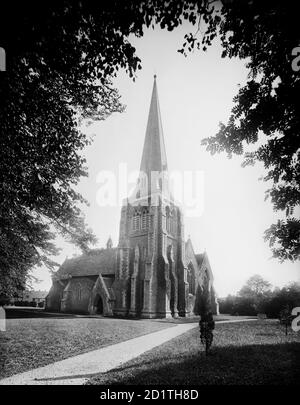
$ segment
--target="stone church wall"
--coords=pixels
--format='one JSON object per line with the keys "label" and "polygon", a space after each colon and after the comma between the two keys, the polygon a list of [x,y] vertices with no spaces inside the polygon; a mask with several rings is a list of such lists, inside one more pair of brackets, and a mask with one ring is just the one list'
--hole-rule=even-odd
{"label": "stone church wall", "polygon": [[46,298],[46,302],[45,309],[47,311],[52,311],[59,312],[61,308],[61,301],[63,294],[64,289],[66,285],[66,282],[63,283],[62,281],[55,281],[57,282],[53,282],[53,284]]}
{"label": "stone church wall", "polygon": [[80,313],[88,313],[89,309],[89,303],[92,289],[95,283],[95,280],[85,277],[73,277],[68,283],[64,291],[63,296],[61,307],[61,312]]}

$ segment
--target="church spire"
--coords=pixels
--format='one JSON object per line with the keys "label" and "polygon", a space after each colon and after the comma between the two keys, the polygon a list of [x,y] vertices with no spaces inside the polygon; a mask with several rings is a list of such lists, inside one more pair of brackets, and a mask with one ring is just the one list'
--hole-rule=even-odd
{"label": "church spire", "polygon": [[140,171],[146,173],[149,180],[150,178],[151,172],[155,171],[158,172],[167,172],[167,161],[164,140],[158,96],[156,79],[156,75],[154,75],[154,82],[149,113],[147,126],[143,150],[142,158],[141,162]]}

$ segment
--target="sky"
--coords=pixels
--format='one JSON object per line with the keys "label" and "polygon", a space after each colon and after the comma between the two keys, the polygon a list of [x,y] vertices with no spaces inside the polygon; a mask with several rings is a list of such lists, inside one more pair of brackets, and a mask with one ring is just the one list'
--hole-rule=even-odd
{"label": "sky", "polygon": [[[221,58],[221,47],[217,42],[205,52],[196,51],[187,57],[177,52],[183,42],[184,35],[191,29],[187,24],[170,33],[158,28],[146,30],[142,38],[129,38],[142,62],[142,69],[134,82],[122,71],[113,83],[120,93],[122,103],[126,105],[125,113],[116,113],[105,119],[82,129],[94,137],[94,142],[83,151],[87,161],[89,176],[80,182],[78,189],[91,205],[83,208],[88,225],[92,228],[98,239],[97,247],[104,247],[110,235],[115,247],[118,242],[120,211],[121,206],[99,206],[100,175],[103,171],[115,173],[117,179],[120,168],[130,173],[139,169],[146,128],[153,82],[153,74],[157,75],[158,91],[169,171],[202,172],[204,181],[203,196],[204,208],[201,215],[195,216],[188,215],[185,219],[185,237],[190,236],[196,253],[206,250],[213,272],[216,291],[220,298],[237,292],[253,274],[259,274],[279,288],[292,281],[299,281],[299,263],[280,263],[273,258],[269,246],[263,239],[263,232],[283,214],[273,212],[270,201],[264,201],[265,191],[269,185],[258,179],[265,173],[261,163],[253,167],[241,168],[242,156],[227,159],[226,154],[210,155],[201,144],[202,139],[216,134],[220,122],[226,123],[233,105],[233,98],[247,79],[247,70],[244,60]],[[75,248],[58,237],[57,244],[62,250],[56,261],[62,263],[66,258],[79,253]],[[33,273],[41,281],[32,285],[37,289],[50,289],[51,277],[46,269],[38,269]]]}

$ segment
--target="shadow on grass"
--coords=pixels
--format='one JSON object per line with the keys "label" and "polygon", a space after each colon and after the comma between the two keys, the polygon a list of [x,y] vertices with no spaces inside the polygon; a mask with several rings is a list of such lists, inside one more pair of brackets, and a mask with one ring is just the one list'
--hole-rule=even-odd
{"label": "shadow on grass", "polygon": [[211,356],[205,356],[202,348],[197,352],[178,356],[174,347],[174,355],[167,358],[154,358],[148,361],[140,358],[126,366],[122,366],[101,375],[89,381],[88,384],[135,385],[155,384],[178,385],[209,385],[213,384],[220,385],[300,385],[300,343],[292,342],[291,343],[259,345],[215,347],[211,352]]}
{"label": "shadow on grass", "polygon": [[6,313],[6,318],[9,319],[13,319],[34,318],[59,318],[57,319],[66,318],[73,318],[76,316],[71,314],[66,314],[54,313],[46,312],[42,309],[28,308],[29,309],[15,307],[17,308],[11,308],[11,307],[5,309]]}
{"label": "shadow on grass", "polygon": [[[6,314],[6,318],[9,319],[47,318],[60,319],[73,319],[77,318],[100,319],[108,320],[109,319],[115,320],[119,320],[142,321],[147,320],[143,318],[134,318],[132,317],[128,318],[113,316],[104,316],[96,314],[95,315],[75,313],[74,314],[70,313],[52,312],[45,311],[44,309],[33,308],[9,307],[5,308]],[[152,319],[150,321],[162,321],[164,320]],[[174,321],[170,320],[170,323],[177,323]],[[192,320],[188,322],[193,322]]]}
{"label": "shadow on grass", "polygon": [[[31,308],[21,307],[6,307],[5,310],[7,319],[42,318],[64,319],[83,318],[108,319],[118,320],[143,321],[147,321],[168,324],[199,323],[199,316],[184,317],[170,318],[152,319],[148,319],[137,317],[129,317],[127,318],[115,316],[102,316],[97,314],[95,315],[73,313],[50,312],[46,311],[42,308],[37,308],[29,307]],[[217,316],[215,321],[233,320],[236,318],[232,317]]]}
{"label": "shadow on grass", "polygon": [[49,381],[63,381],[68,380],[85,379],[92,378],[96,376],[98,374],[94,373],[91,373],[93,374],[87,374],[73,375],[69,375],[57,377],[49,377],[37,378],[33,379],[36,381],[43,382],[47,383],[45,382]]}

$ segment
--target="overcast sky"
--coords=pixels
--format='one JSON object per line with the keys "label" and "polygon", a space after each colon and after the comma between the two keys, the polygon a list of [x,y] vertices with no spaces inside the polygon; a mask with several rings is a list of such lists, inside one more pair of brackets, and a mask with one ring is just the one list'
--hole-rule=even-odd
{"label": "overcast sky", "polygon": [[[221,59],[221,47],[216,43],[206,53],[197,51],[186,58],[177,52],[189,27],[185,25],[172,33],[158,29],[146,31],[142,39],[132,38],[143,66],[135,82],[121,72],[115,83],[127,108],[123,114],[114,114],[105,121],[91,125],[87,131],[95,136],[94,143],[85,150],[90,176],[82,180],[78,188],[91,205],[84,209],[88,223],[99,239],[98,247],[103,247],[110,234],[116,246],[118,242],[120,207],[98,207],[96,196],[101,184],[97,183],[97,177],[103,170],[118,174],[120,163],[127,164],[128,172],[139,169],[153,83],[153,75],[156,74],[169,171],[203,171],[204,177],[204,209],[202,215],[197,217],[187,217],[185,221],[185,236],[190,235],[196,253],[207,251],[215,279],[215,286],[219,296],[235,293],[251,275],[258,273],[277,287],[299,279],[299,264],[286,263],[282,264],[271,258],[271,251],[263,239],[263,232],[281,215],[273,212],[271,204],[263,198],[268,185],[257,179],[265,173],[262,165],[245,168],[241,168],[242,156],[229,160],[225,154],[212,156],[201,145],[201,139],[216,134],[220,120],[226,123],[233,105],[232,99],[248,76],[245,62],[237,59]],[[43,281],[33,287],[40,289],[50,289],[51,281],[47,270],[42,269],[33,273]],[[62,252],[56,260],[61,264],[67,256],[71,256],[76,252],[72,246],[58,239]]]}

